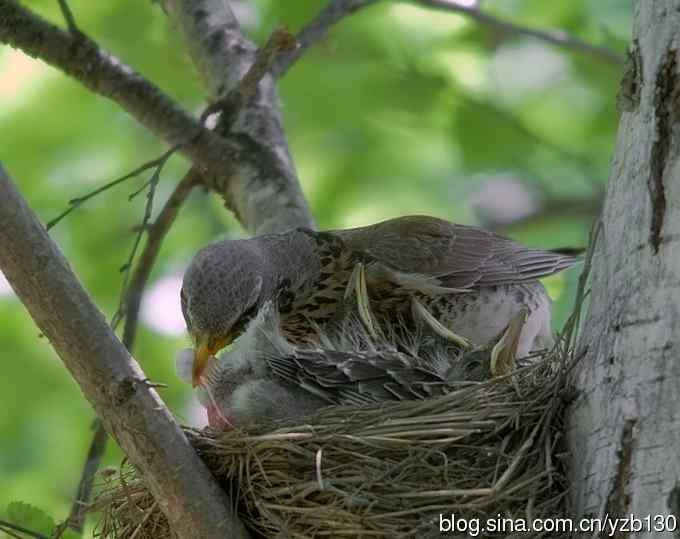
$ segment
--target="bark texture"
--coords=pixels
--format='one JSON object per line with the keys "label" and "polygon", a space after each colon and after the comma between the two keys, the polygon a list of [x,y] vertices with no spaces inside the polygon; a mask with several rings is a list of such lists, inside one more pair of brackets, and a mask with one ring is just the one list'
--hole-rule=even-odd
{"label": "bark texture", "polygon": [[229,500],[198,456],[158,395],[148,382],[137,362],[132,358],[80,284],[63,256],[4,172],[0,167],[0,268],[42,332],[48,339],[109,431],[114,436],[131,461],[141,472],[160,507],[179,536],[183,538],[247,538],[242,526],[228,508]]}
{"label": "bark texture", "polygon": [[[279,110],[274,78],[267,74],[259,84],[258,90],[250,102],[237,113],[227,138],[236,139],[245,150],[239,154],[235,163],[236,171],[225,185],[216,189],[226,194],[225,199],[245,228],[252,233],[280,232],[299,226],[312,227],[313,220],[300,186],[284,134]],[[241,35],[238,22],[226,0],[163,0],[163,4],[184,37],[194,64],[203,78],[211,100],[224,96],[239,83],[255,59],[256,47]]]}
{"label": "bark texture", "polygon": [[[570,412],[568,437],[571,457],[572,500],[577,515],[620,517],[632,514],[641,519],[649,515],[680,515],[680,460],[678,453],[680,446],[680,263],[680,63],[680,0],[639,0],[636,7],[633,40],[619,95],[621,119],[593,265],[591,302],[579,346],[583,356],[574,380],[578,392]],[[675,537],[673,533],[644,532],[630,537]]]}

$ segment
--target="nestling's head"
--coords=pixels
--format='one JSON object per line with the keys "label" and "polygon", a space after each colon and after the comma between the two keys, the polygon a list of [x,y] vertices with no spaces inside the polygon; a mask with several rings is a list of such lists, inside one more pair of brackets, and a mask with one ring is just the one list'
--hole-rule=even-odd
{"label": "nestling's head", "polygon": [[261,295],[263,279],[260,273],[261,266],[261,256],[246,240],[223,241],[207,247],[195,256],[184,277],[181,293],[181,306],[188,331],[194,343],[193,384],[197,386],[210,358],[240,335],[250,321],[257,313],[262,301]]}

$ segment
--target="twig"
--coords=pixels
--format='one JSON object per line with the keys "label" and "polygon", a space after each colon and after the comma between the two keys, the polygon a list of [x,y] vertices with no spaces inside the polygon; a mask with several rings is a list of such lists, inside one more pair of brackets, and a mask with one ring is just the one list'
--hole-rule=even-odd
{"label": "twig", "polygon": [[98,469],[106,449],[108,439],[108,435],[100,418],[96,417],[93,423],[94,436],[93,436],[79,484],[76,497],[71,509],[70,513],[65,523],[72,529],[82,534],[85,517],[87,510],[87,503],[90,498],[94,482],[94,478]]}
{"label": "twig", "polygon": [[130,350],[134,343],[142,294],[160,249],[163,240],[175,219],[181,206],[195,186],[200,183],[200,175],[196,169],[191,169],[179,183],[168,199],[165,205],[148,231],[147,239],[144,250],[140,256],[125,295],[125,322],[123,336],[123,342]]}
{"label": "twig", "polygon": [[63,16],[67,24],[69,31],[70,32],[75,35],[82,35],[82,33],[79,29],[76,23],[72,12],[68,4],[67,0],[58,0],[59,5]]}
{"label": "twig", "polygon": [[164,159],[160,162],[154,171],[148,183],[147,201],[141,225],[138,230],[131,250],[127,262],[120,268],[123,275],[123,282],[121,290],[121,299],[117,310],[113,317],[111,324],[114,331],[117,327],[124,314],[124,299],[131,268],[142,238],[150,220],[153,209],[153,205],[156,188],[160,179],[160,175],[171,154],[169,151]]}
{"label": "twig", "polygon": [[33,531],[23,527],[4,520],[0,520],[0,529],[5,533],[14,537],[21,539],[21,537],[11,532],[14,531],[28,535],[36,539],[49,539],[49,537],[41,533]]}
{"label": "twig", "polygon": [[[604,47],[596,46],[576,38],[562,31],[551,31],[535,29],[512,23],[493,16],[480,10],[477,3],[470,5],[461,3],[455,0],[410,0],[412,3],[446,11],[459,13],[469,17],[481,24],[503,32],[523,35],[545,41],[554,45],[582,53],[589,54],[613,64],[623,64],[624,56]],[[297,49],[281,56],[272,67],[272,73],[278,78],[284,75],[297,60],[305,53],[308,48],[325,39],[331,27],[359,9],[376,4],[379,0],[332,0],[295,36],[299,45]]]}
{"label": "twig", "polygon": [[277,78],[283,76],[288,70],[310,47],[326,38],[331,26],[360,9],[369,6],[378,2],[378,0],[332,0],[295,36],[299,47],[280,56],[272,67],[272,73]]}
{"label": "twig", "polygon": [[455,0],[411,0],[412,3],[445,11],[459,13],[468,17],[483,25],[505,33],[517,34],[538,39],[554,45],[580,53],[587,54],[613,64],[624,64],[625,56],[602,46],[597,46],[574,37],[563,31],[553,31],[536,29],[509,22],[484,12],[477,5],[470,6]]}
{"label": "twig", "polygon": [[10,537],[14,538],[15,539],[25,539],[15,533],[9,528],[4,527],[0,524],[0,531],[3,532]]}
{"label": "twig", "polygon": [[172,148],[159,157],[147,162],[130,172],[82,196],[69,200],[69,207],[55,218],[50,221],[45,225],[48,231],[52,228],[68,215],[79,207],[84,203],[105,191],[122,183],[127,180],[135,177],[145,171],[158,166],[166,161],[169,157],[176,149]]}
{"label": "twig", "polygon": [[254,61],[245,75],[235,87],[229,91],[227,95],[208,106],[200,116],[203,123],[209,115],[222,110],[233,117],[245,106],[256,93],[260,82],[268,72],[280,53],[297,50],[297,43],[295,38],[286,28],[277,28],[272,34],[264,46],[257,51]]}
{"label": "twig", "polygon": [[540,225],[545,221],[561,217],[582,217],[593,218],[600,212],[602,204],[602,197],[595,196],[586,198],[563,199],[557,198],[553,200],[549,198],[546,203],[541,205],[534,211],[529,214],[517,217],[507,220],[498,219],[492,212],[488,216],[483,210],[478,216],[481,221],[483,227],[493,231],[500,231],[517,226],[536,225]]}
{"label": "twig", "polygon": [[241,150],[238,141],[228,141],[200,124],[164,93],[159,88],[89,39],[79,39],[44,20],[18,4],[15,0],[0,0],[0,42],[9,44],[56,67],[79,81],[94,92],[113,100],[150,130],[166,141],[170,147],[176,148],[181,144],[181,152],[204,171],[203,177],[206,181],[206,186],[217,190],[228,198],[228,188],[234,169],[234,160]]}
{"label": "twig", "polygon": [[142,382],[146,377],[141,368],[117,338],[74,275],[66,260],[7,176],[0,167],[0,268],[42,332],[47,337],[93,407],[133,464],[138,468],[174,531],[179,537],[202,537],[206,539],[221,539],[225,537],[248,537],[243,526],[228,508],[231,502],[209,472],[156,392]]}

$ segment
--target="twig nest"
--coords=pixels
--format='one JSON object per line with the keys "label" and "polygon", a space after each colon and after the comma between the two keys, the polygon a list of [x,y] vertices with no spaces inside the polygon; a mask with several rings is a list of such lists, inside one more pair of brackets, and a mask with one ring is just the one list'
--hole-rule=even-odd
{"label": "twig nest", "polygon": [[[449,393],[431,399],[378,404],[358,408],[331,407],[298,424],[256,424],[224,432],[187,430],[199,453],[227,491],[237,498],[240,517],[255,534],[267,537],[440,537],[440,519],[483,519],[492,518],[521,519],[528,524],[534,519],[563,515],[566,482],[562,467],[562,392],[566,377],[565,358],[555,350],[535,364],[512,373],[514,384],[507,384],[502,378],[481,382],[452,383]],[[104,511],[95,536],[105,538],[173,538],[163,515],[143,483],[129,466],[107,482],[94,507]],[[548,535],[505,530],[501,537],[539,537]]]}

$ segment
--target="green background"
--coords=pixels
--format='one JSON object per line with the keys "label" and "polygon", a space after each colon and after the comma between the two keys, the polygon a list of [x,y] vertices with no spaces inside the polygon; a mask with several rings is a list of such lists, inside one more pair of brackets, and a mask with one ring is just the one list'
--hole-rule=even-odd
{"label": "green background", "polygon": [[[425,213],[458,222],[487,225],[533,246],[585,246],[591,223],[603,194],[617,123],[616,94],[623,67],[526,37],[495,32],[459,15],[424,9],[412,4],[385,1],[361,11],[334,27],[329,38],[307,53],[280,82],[281,103],[287,133],[304,190],[321,228],[357,226],[404,214]],[[57,71],[4,46],[0,50],[0,159],[40,218],[48,222],[75,198],[159,155],[165,146],[112,103],[95,95]],[[58,520],[67,514],[89,443],[93,411],[7,285],[0,281],[0,515],[8,502],[18,500],[37,505]],[[147,303],[134,354],[152,380],[168,384],[160,393],[182,422],[195,423],[198,415],[191,392],[174,374],[174,355],[189,342],[177,321],[176,283],[196,250],[216,237],[243,233],[217,196],[195,192],[167,238],[152,277],[152,298]],[[70,5],[82,30],[157,84],[195,114],[205,104],[205,95],[176,32],[157,4],[151,2],[71,0]],[[50,232],[101,309],[109,318],[116,310],[122,279],[120,272],[133,242],[135,226],[141,222],[145,197],[128,198],[149,176],[130,181],[88,202]],[[632,7],[628,0],[483,0],[483,9],[507,20],[534,27],[560,29],[623,54],[631,31]],[[326,2],[307,0],[262,0],[236,6],[248,34],[262,44],[274,27],[284,24],[295,32]],[[570,309],[578,270],[547,280],[555,302],[555,324],[558,329]],[[162,175],[154,208],[158,209],[188,166],[180,157],[174,157]],[[54,0],[22,2],[57,24],[63,24]],[[503,227],[499,211],[517,214],[527,204],[529,216]],[[105,464],[119,464],[122,454],[111,443]]]}

